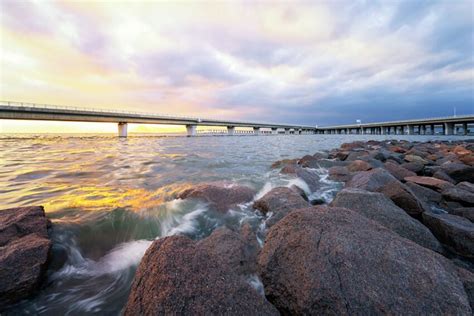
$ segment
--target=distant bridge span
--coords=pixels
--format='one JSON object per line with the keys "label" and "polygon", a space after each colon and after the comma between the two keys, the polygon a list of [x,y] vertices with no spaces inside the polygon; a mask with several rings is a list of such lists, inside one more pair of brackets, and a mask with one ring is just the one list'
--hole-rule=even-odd
{"label": "distant bridge span", "polygon": [[474,124],[474,114],[466,115],[444,117],[408,120],[353,124],[321,127],[317,127],[317,134],[354,134],[401,135],[435,135],[437,127],[441,135],[469,135],[469,126]]}
{"label": "distant bridge span", "polygon": [[474,114],[457,116],[397,121],[342,125],[321,127],[302,125],[255,122],[212,119],[194,117],[157,114],[139,112],[71,107],[7,101],[0,101],[0,119],[27,120],[68,121],[95,122],[110,122],[118,124],[118,136],[127,137],[127,123],[182,125],[186,126],[188,136],[196,135],[196,126],[226,126],[228,135],[235,135],[235,127],[244,127],[253,128],[253,134],[261,134],[263,128],[271,129],[271,134],[289,134],[347,134],[402,135],[427,135],[436,133],[436,128],[440,129],[440,133],[446,135],[468,135],[470,125],[474,124]]}
{"label": "distant bridge span", "polygon": [[260,134],[263,128],[271,129],[271,134],[277,134],[280,132],[287,134],[312,134],[316,133],[316,126],[268,123],[227,120],[212,119],[193,117],[146,113],[144,112],[116,111],[101,109],[93,109],[29,103],[25,103],[8,101],[0,101],[0,119],[27,120],[68,121],[93,122],[109,122],[118,123],[118,133],[120,137],[127,137],[127,123],[151,124],[186,125],[188,137],[196,135],[196,127],[200,125],[203,126],[222,126],[227,127],[228,135],[234,135],[236,127],[246,127],[253,128],[254,134]]}

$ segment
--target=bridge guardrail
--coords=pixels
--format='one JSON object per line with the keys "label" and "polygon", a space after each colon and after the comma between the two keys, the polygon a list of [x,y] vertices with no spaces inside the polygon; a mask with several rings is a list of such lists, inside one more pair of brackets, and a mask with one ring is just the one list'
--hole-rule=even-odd
{"label": "bridge guardrail", "polygon": [[0,101],[0,105],[12,106],[13,107],[35,108],[56,110],[60,109],[65,110],[81,111],[116,114],[128,114],[137,115],[150,118],[168,118],[188,120],[192,120],[198,122],[204,121],[217,123],[224,122],[231,124],[265,125],[272,126],[286,126],[296,128],[300,128],[317,129],[313,126],[307,126],[291,124],[263,122],[243,121],[238,121],[215,118],[203,118],[187,116],[156,113],[141,112],[137,111],[115,110],[111,110],[100,108],[90,108],[71,106],[67,106],[47,104],[13,101]]}

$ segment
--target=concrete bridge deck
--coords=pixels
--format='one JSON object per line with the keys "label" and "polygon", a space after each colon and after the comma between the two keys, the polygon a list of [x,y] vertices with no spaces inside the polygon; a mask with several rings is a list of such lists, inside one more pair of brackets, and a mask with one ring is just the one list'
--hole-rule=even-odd
{"label": "concrete bridge deck", "polygon": [[116,111],[101,109],[94,109],[51,105],[5,101],[0,101],[0,119],[25,120],[71,121],[90,122],[108,122],[117,123],[119,136],[123,137],[127,136],[127,123],[152,124],[185,125],[189,136],[196,136],[196,126],[223,126],[227,127],[228,134],[233,135],[236,127],[242,127],[253,128],[253,134],[261,134],[263,128],[270,129],[272,134],[276,134],[280,132],[287,134],[305,134],[309,133],[313,134],[317,131],[315,126],[254,122],[227,120],[212,119],[195,117],[166,115],[141,112],[121,111]]}
{"label": "concrete bridge deck", "polygon": [[466,115],[419,119],[368,123],[318,127],[317,132],[319,134],[367,134],[388,135],[392,134],[397,135],[434,135],[438,129],[439,134],[448,135],[469,135],[470,125],[474,125],[474,114]]}

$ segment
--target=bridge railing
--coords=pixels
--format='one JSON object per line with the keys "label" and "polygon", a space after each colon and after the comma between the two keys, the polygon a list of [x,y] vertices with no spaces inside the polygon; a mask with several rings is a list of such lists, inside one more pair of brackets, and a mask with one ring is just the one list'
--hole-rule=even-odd
{"label": "bridge railing", "polygon": [[[474,114],[470,114],[466,115],[457,115],[440,117],[436,117],[417,119],[413,119],[397,121],[372,122],[357,124],[333,125],[335,126],[321,126],[317,128],[322,129],[327,129],[348,128],[364,127],[375,126],[379,126],[399,124],[403,125],[404,124],[409,124],[420,123],[426,121],[433,121],[448,120],[457,119],[474,118]],[[431,123],[426,123],[429,124]]]}
{"label": "bridge railing", "polygon": [[173,115],[158,113],[153,113],[136,111],[118,110],[114,110],[99,108],[89,108],[73,106],[67,106],[26,102],[8,101],[0,101],[0,105],[15,107],[32,108],[56,110],[85,111],[90,112],[114,114],[119,114],[136,115],[149,118],[164,118],[190,120],[199,123],[202,121],[218,123],[221,122],[225,122],[231,124],[267,125],[270,127],[273,126],[287,126],[295,128],[304,128],[313,129],[316,127],[281,123],[260,122],[250,121],[239,121],[216,118],[202,118],[189,116]]}

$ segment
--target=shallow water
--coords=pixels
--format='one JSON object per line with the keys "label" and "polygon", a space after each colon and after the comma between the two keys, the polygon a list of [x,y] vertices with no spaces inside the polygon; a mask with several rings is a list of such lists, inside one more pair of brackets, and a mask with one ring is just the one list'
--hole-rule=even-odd
{"label": "shallow water", "polygon": [[[335,147],[347,141],[377,139],[392,139],[396,136],[332,135],[305,135],[210,137],[130,137],[122,140],[114,136],[77,136],[73,137],[37,135],[20,136],[4,135],[0,137],[0,209],[31,205],[43,205],[53,224],[52,235],[55,258],[48,272],[48,283],[36,298],[20,303],[10,313],[55,315],[92,313],[103,314],[119,314],[125,303],[136,267],[147,248],[155,238],[181,233],[196,239],[203,238],[220,226],[239,227],[244,220],[260,228],[265,218],[251,209],[251,203],[242,205],[223,215],[209,210],[205,204],[174,199],[175,193],[196,183],[223,181],[251,186],[258,191],[257,198],[275,186],[297,184],[309,191],[301,180],[286,178],[269,168],[273,161],[299,157]],[[308,194],[329,200],[339,188],[338,184],[324,179],[325,170],[316,170],[323,178],[323,189]],[[395,138],[422,141],[433,139],[460,139],[459,137],[423,136],[397,136]]]}

